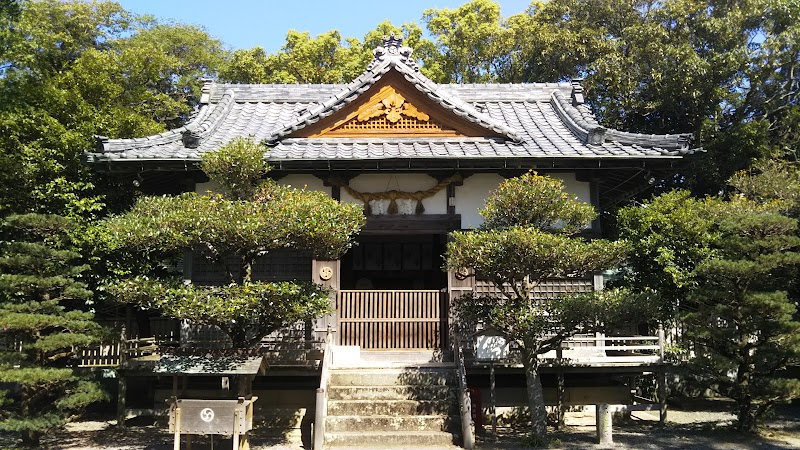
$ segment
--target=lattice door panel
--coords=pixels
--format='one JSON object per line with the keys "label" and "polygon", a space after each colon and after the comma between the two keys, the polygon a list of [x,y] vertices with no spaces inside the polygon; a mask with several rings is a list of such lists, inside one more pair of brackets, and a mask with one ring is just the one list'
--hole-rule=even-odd
{"label": "lattice door panel", "polygon": [[446,297],[438,290],[405,291],[397,290],[367,291],[344,290],[337,293],[337,308],[339,329],[338,334],[339,345],[359,345],[363,349],[436,349],[441,347],[441,337],[447,316],[446,311]]}

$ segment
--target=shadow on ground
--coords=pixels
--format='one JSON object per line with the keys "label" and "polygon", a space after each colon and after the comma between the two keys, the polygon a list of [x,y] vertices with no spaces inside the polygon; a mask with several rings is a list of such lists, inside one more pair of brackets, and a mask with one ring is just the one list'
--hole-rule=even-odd
{"label": "shadow on ground", "polygon": [[[680,418],[682,423],[672,422],[663,427],[658,426],[657,415],[648,415],[644,412],[635,413],[633,419],[614,425],[614,448],[644,450],[679,449],[740,450],[758,449],[777,450],[800,448],[800,404],[783,406],[775,411],[760,435],[753,435],[735,432],[730,427],[730,416],[715,403],[703,409],[698,405],[685,409],[674,408],[670,413],[676,420]],[[168,450],[173,448],[173,436],[167,433],[165,424],[142,423],[120,430],[108,422],[96,421],[72,424],[69,430],[59,432],[47,437],[41,448],[72,450]],[[594,413],[569,414],[567,430],[551,433],[552,444],[549,448],[573,449],[600,448],[595,445]],[[501,429],[496,441],[488,432],[479,437],[477,449],[517,450],[526,448],[523,438],[525,430]],[[253,450],[300,450],[309,448],[298,442],[285,442],[281,437],[265,436],[256,431],[251,441]],[[192,449],[197,450],[210,449],[209,437],[194,437]],[[231,449],[231,440],[215,437],[214,450]],[[0,435],[0,448],[7,444]]]}
{"label": "shadow on ground", "polygon": [[[48,437],[43,443],[42,447],[49,449],[114,450],[170,450],[174,448],[174,436],[166,431],[166,426],[151,424],[132,424],[124,429],[117,428],[113,423],[101,422],[90,422],[95,426],[72,427],[67,431],[63,431]],[[288,443],[281,437],[254,432],[251,436],[251,449],[285,449],[289,450],[309,448],[299,443]],[[211,436],[192,436],[192,450],[204,450],[212,448]],[[232,446],[232,438],[224,436],[213,436],[213,450],[230,450]],[[181,437],[181,448],[186,448],[186,436]]]}

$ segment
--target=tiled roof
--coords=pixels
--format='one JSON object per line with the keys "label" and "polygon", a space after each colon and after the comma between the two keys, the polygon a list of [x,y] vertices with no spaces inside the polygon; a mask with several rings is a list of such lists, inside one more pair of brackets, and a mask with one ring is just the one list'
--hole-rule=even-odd
{"label": "tiled roof", "polygon": [[[689,145],[689,135],[642,135],[603,128],[583,103],[581,86],[575,83],[437,85],[419,73],[411,60],[403,55],[378,55],[362,75],[348,85],[244,85],[212,83],[204,87],[202,105],[196,117],[186,126],[154,136],[131,139],[110,139],[98,137],[96,152],[87,154],[89,162],[165,160],[197,161],[203,153],[213,151],[236,137],[252,136],[255,140],[268,142],[271,148],[267,158],[272,161],[310,161],[403,159],[560,158],[599,159],[614,158],[673,158],[695,152]],[[293,133],[330,115],[351,103],[390,71],[397,71],[416,89],[447,110],[495,135],[488,138],[432,138],[428,137],[390,138],[294,138]]]}

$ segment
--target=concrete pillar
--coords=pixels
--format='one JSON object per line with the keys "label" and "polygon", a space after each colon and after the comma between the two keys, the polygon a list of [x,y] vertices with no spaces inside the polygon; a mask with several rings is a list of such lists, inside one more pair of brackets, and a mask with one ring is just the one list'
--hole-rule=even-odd
{"label": "concrete pillar", "polygon": [[598,404],[596,407],[596,422],[597,444],[602,445],[609,445],[613,444],[612,429],[612,410],[608,404]]}

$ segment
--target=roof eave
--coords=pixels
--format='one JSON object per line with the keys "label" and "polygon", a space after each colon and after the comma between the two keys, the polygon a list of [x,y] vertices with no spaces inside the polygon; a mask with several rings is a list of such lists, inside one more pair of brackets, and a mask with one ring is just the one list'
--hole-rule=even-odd
{"label": "roof eave", "polygon": [[[672,165],[684,159],[679,155],[658,155],[642,156],[611,155],[590,157],[559,156],[537,157],[506,157],[408,158],[318,159],[268,159],[269,164],[276,170],[315,170],[332,171],[357,169],[364,170],[407,170],[411,171],[426,170],[456,170],[460,169],[483,170],[528,169],[598,169],[628,167],[644,168],[654,164],[659,166]],[[100,157],[95,153],[87,153],[87,163],[91,164],[99,171],[111,173],[124,173],[154,171],[200,171],[200,159],[160,158],[113,159]]]}

